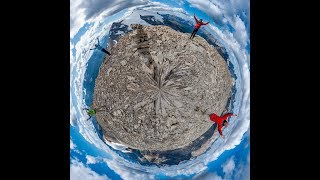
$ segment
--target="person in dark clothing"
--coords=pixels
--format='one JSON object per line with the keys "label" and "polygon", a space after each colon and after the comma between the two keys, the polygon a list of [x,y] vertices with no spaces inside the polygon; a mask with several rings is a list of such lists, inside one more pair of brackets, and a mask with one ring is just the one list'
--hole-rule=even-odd
{"label": "person in dark clothing", "polygon": [[109,55],[110,57],[111,53],[106,50],[106,49],[101,46],[100,45],[99,40],[97,37],[98,43],[99,44],[95,44],[95,47],[90,49],[91,50],[97,49]]}
{"label": "person in dark clothing", "polygon": [[194,13],[194,18],[196,22],[196,24],[192,33],[190,37],[190,39],[193,39],[195,36],[197,32],[202,25],[207,25],[209,22],[206,23],[202,22],[202,19],[198,20],[195,15]]}

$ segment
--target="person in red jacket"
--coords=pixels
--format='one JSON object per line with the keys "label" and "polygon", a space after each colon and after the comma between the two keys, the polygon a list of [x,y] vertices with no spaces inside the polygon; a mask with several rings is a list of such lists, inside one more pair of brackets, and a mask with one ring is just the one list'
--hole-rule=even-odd
{"label": "person in red jacket", "polygon": [[203,24],[202,19],[198,20],[195,15],[194,13],[194,18],[196,22],[196,24],[192,33],[190,37],[190,39],[193,39],[195,36],[197,32],[201,26],[202,25],[206,25],[210,22],[204,23]]}
{"label": "person in red jacket", "polygon": [[222,129],[225,125],[227,127],[229,125],[228,122],[228,118],[231,116],[238,116],[235,114],[228,113],[222,116],[221,117],[217,115],[214,113],[213,112],[210,116],[210,120],[216,123],[217,123],[218,130],[220,135],[221,135],[222,138],[224,138],[224,135],[222,133]]}

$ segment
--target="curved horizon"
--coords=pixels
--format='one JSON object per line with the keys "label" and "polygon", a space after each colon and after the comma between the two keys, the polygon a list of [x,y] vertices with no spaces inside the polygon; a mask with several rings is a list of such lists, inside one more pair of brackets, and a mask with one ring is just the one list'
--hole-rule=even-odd
{"label": "curved horizon", "polygon": [[[249,0],[237,1],[228,1],[216,0],[208,1],[202,0],[172,1],[156,0],[158,1],[138,0],[127,1],[123,0],[106,1],[100,0],[94,0],[90,2],[79,0],[71,1],[70,30],[70,147],[70,179],[164,179],[168,178],[223,179],[249,179],[250,151],[250,32],[250,4]],[[187,23],[194,25],[193,13],[200,19],[211,22],[206,26],[200,27],[207,32],[217,40],[217,44],[225,49],[227,56],[226,60],[235,79],[235,91],[232,104],[232,111],[239,116],[231,118],[229,127],[224,130],[225,139],[219,138],[211,144],[210,148],[204,153],[197,157],[176,165],[168,165],[159,167],[154,165],[148,166],[137,163],[120,155],[117,151],[127,153],[125,147],[116,143],[105,144],[99,136],[99,126],[93,121],[86,121],[87,117],[82,108],[89,106],[92,100],[94,82],[103,58],[103,54],[88,50],[94,46],[96,38],[100,38],[100,44],[106,48],[108,41],[108,36],[111,26],[115,21],[127,25],[138,23],[150,26],[146,21],[140,19],[138,15],[151,15],[160,21],[164,20],[160,14],[168,14],[182,19]]]}

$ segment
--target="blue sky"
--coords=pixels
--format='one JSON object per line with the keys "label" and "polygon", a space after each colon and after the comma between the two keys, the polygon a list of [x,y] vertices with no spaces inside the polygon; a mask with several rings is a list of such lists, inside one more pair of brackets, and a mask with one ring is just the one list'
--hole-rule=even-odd
{"label": "blue sky", "polygon": [[[230,139],[213,144],[211,150],[193,162],[201,163],[192,169],[178,166],[160,170],[141,166],[127,162],[115,153],[110,151],[109,147],[102,143],[95,132],[93,124],[85,121],[85,115],[81,110],[84,101],[88,101],[88,97],[93,93],[89,88],[88,82],[93,80],[91,76],[95,75],[101,60],[102,55],[97,52],[90,51],[83,55],[85,51],[95,43],[96,37],[101,37],[100,42],[107,44],[101,40],[108,32],[108,24],[123,18],[130,8],[141,7],[150,2],[146,0],[134,0],[130,1],[120,0],[93,0],[90,4],[84,0],[73,0],[71,4],[70,19],[71,31],[70,38],[71,52],[70,63],[71,67],[70,82],[71,107],[70,118],[70,163],[71,179],[168,179],[172,178],[219,179],[249,179],[250,149],[250,135],[249,131],[250,117],[250,70],[250,55],[249,0],[232,1],[226,0],[191,0],[183,1],[163,0],[151,1],[161,3],[161,8],[180,8],[190,15],[196,14],[198,18],[209,21],[211,26],[205,28],[216,36],[227,50],[230,57],[230,61],[235,68],[235,72],[238,78],[236,82],[237,91],[234,111],[240,113],[236,124],[226,132]],[[176,168],[178,173],[174,173]]]}

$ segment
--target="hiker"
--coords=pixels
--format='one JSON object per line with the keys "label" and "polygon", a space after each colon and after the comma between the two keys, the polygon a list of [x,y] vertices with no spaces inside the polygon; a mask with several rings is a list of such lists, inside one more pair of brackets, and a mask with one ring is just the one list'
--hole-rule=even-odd
{"label": "hiker", "polygon": [[96,110],[94,109],[83,108],[84,111],[85,109],[89,117],[87,120],[91,119],[92,116],[96,114]]}
{"label": "hiker", "polygon": [[95,116],[97,112],[105,111],[106,109],[105,110],[106,106],[104,105],[102,106],[97,108],[91,109],[86,108],[82,108],[84,111],[85,109],[89,117],[87,120],[91,119],[91,118],[94,114]]}
{"label": "hiker", "polygon": [[100,45],[99,40],[97,37],[98,43],[99,44],[95,44],[95,47],[89,50],[92,50],[97,49],[109,55],[110,57],[111,53],[106,50],[106,49],[101,46]]}
{"label": "hiker", "polygon": [[224,135],[222,133],[222,129],[225,125],[227,127],[229,125],[228,120],[229,117],[232,116],[238,116],[235,114],[228,113],[222,116],[221,117],[217,115],[214,113],[213,112],[210,116],[210,120],[216,123],[217,123],[219,133],[223,139],[224,137]]}
{"label": "hiker", "polygon": [[206,25],[210,22],[204,23],[203,24],[202,19],[198,20],[195,15],[194,13],[194,18],[196,22],[196,24],[192,33],[190,37],[190,39],[193,39],[195,36],[197,32],[201,26],[202,25]]}

